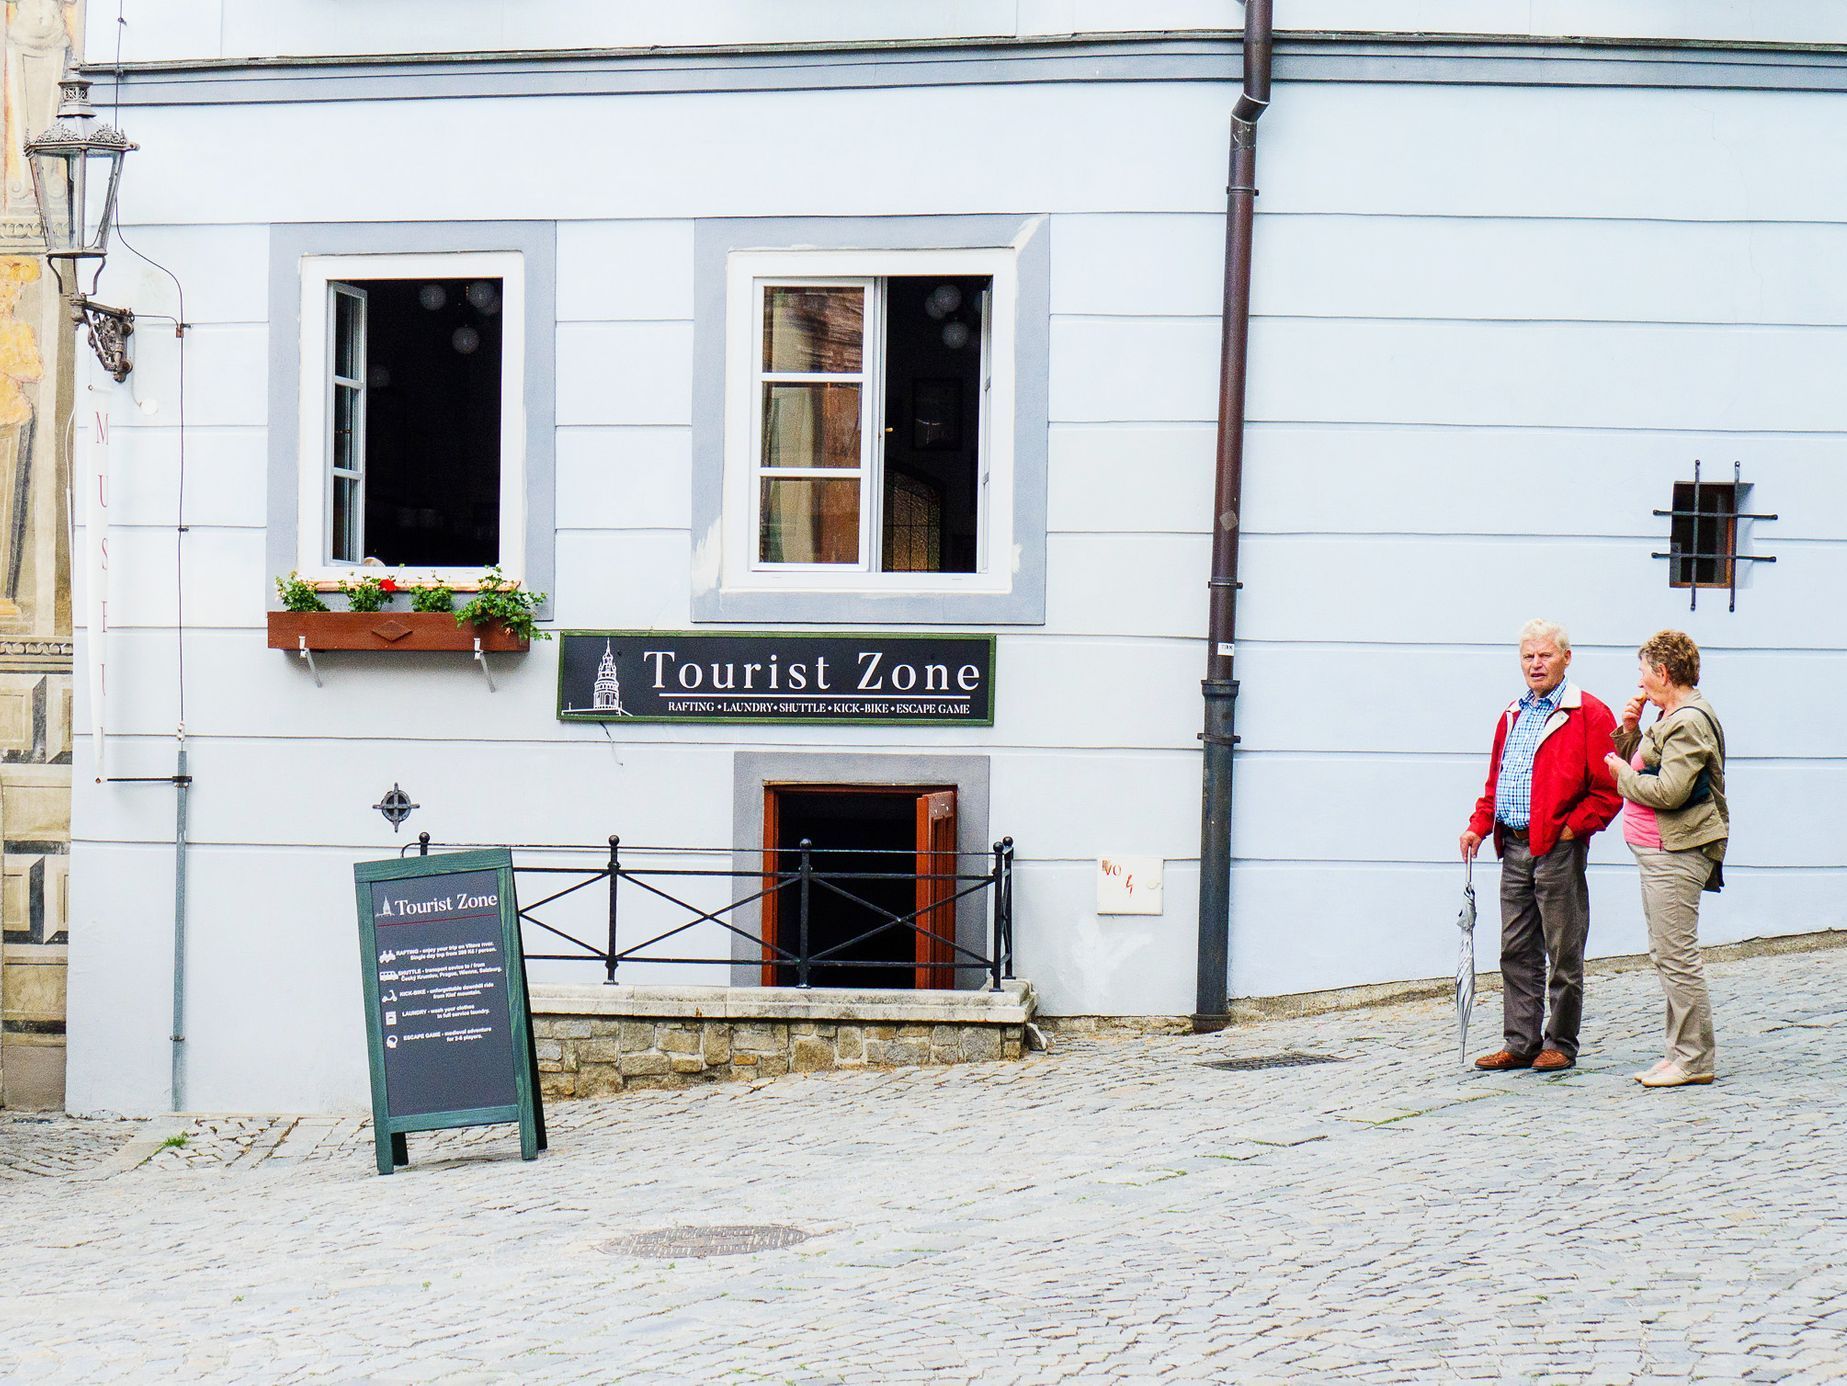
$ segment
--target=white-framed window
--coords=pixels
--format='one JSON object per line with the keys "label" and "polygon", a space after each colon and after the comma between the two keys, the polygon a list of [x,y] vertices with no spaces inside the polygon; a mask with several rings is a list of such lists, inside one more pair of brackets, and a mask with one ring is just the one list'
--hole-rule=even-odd
{"label": "white-framed window", "polygon": [[722,581],[725,588],[773,591],[1006,592],[1011,580],[1017,274],[1013,249],[736,251],[727,260],[726,409]]}
{"label": "white-framed window", "polygon": [[437,576],[461,582],[496,564],[517,578],[525,567],[525,291],[523,257],[517,251],[303,257],[301,310],[298,571],[311,581],[347,578],[362,563],[370,573]]}

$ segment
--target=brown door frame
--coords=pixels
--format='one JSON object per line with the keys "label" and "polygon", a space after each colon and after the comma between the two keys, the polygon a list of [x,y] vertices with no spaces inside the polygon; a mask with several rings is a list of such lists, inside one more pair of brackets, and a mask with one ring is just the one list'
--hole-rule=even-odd
{"label": "brown door frame", "polygon": [[[914,871],[917,875],[955,874],[955,834],[957,830],[957,786],[938,784],[783,782],[764,783],[761,903],[763,954],[761,985],[776,986],[779,963],[775,957],[782,917],[781,892],[775,877],[780,850],[781,797],[785,795],[874,795],[911,798],[915,806]],[[953,989],[955,973],[922,964],[953,961],[952,945],[914,932],[917,989]],[[954,897],[956,882],[918,880],[914,908],[939,914],[947,910],[947,928],[931,922],[931,915],[918,914],[917,923],[950,941],[955,937],[955,907],[948,902]],[[932,814],[930,800],[949,795],[948,815]],[[950,854],[946,868],[934,864],[946,849]],[[947,848],[936,845],[946,838]]]}

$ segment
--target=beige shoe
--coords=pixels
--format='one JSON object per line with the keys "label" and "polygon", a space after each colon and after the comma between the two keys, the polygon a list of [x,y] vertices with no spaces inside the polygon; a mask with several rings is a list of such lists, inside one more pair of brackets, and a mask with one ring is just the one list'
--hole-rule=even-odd
{"label": "beige shoe", "polygon": [[1672,1065],[1670,1060],[1663,1058],[1649,1068],[1634,1074],[1634,1079],[1639,1083],[1645,1082],[1652,1076],[1658,1074],[1664,1069]]}
{"label": "beige shoe", "polygon": [[1670,1063],[1637,1079],[1644,1087],[1672,1087],[1711,1084],[1714,1080],[1714,1074],[1690,1074]]}

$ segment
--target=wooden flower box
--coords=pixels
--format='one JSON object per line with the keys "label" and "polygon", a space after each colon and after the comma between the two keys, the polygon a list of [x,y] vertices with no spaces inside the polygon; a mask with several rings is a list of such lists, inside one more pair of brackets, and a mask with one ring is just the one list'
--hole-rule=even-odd
{"label": "wooden flower box", "polygon": [[526,652],[529,641],[510,632],[501,622],[478,625],[458,625],[453,614],[386,611],[372,613],[271,611],[267,617],[267,646],[273,649],[323,651],[473,651],[478,637],[484,652]]}

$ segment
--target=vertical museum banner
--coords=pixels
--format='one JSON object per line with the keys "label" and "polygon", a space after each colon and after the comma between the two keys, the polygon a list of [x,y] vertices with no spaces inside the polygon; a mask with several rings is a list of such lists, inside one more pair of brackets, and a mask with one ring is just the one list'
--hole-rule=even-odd
{"label": "vertical museum banner", "polygon": [[85,589],[85,618],[89,709],[95,779],[99,782],[105,777],[105,732],[108,683],[110,554],[109,549],[109,417],[105,407],[94,407],[85,430],[80,479],[84,533],[82,560]]}

